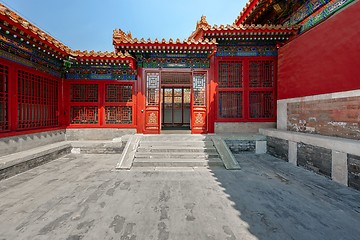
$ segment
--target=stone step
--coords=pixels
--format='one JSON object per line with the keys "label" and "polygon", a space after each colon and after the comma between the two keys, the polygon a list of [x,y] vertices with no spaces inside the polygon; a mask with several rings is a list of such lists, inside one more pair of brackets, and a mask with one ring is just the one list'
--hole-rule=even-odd
{"label": "stone step", "polygon": [[144,141],[142,140],[139,145],[142,146],[160,146],[164,147],[175,146],[194,147],[209,147],[213,146],[213,142],[211,141]]}
{"label": "stone step", "polygon": [[152,159],[163,158],[186,158],[191,159],[189,158],[198,159],[204,159],[215,158],[219,157],[218,153],[208,153],[180,152],[176,153],[172,152],[148,153],[149,152],[136,152],[135,154],[135,158],[148,158]]}
{"label": "stone step", "polygon": [[144,136],[143,136],[141,141],[211,141],[211,140],[209,136],[197,135],[149,135],[151,136],[148,135]]}
{"label": "stone step", "polygon": [[213,147],[201,148],[187,147],[179,146],[181,147],[172,146],[168,147],[162,146],[159,146],[155,147],[139,147],[137,150],[137,152],[142,153],[140,152],[155,153],[165,153],[172,152],[177,153],[181,152],[198,153],[217,153],[216,149]]}
{"label": "stone step", "polygon": [[133,163],[133,167],[200,167],[219,166],[223,166],[223,163],[220,158],[213,158],[208,160],[204,159],[196,159],[190,158],[192,159],[182,158],[158,158],[154,159],[148,158],[135,158],[134,162]]}
{"label": "stone step", "polygon": [[123,152],[124,148],[125,147],[117,147],[119,148],[111,147],[106,147],[104,148],[80,148],[80,153],[83,154],[121,154]]}

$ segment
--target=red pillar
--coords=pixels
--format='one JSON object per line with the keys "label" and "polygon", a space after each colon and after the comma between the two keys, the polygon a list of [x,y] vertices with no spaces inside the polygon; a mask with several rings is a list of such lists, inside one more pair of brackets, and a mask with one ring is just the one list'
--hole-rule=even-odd
{"label": "red pillar", "polygon": [[208,98],[208,133],[214,133],[214,126],[216,115],[217,110],[216,107],[217,107],[216,100],[216,93],[217,79],[215,79],[216,75],[216,70],[215,57],[213,54],[210,59],[210,67],[208,79],[208,93],[209,91]]}

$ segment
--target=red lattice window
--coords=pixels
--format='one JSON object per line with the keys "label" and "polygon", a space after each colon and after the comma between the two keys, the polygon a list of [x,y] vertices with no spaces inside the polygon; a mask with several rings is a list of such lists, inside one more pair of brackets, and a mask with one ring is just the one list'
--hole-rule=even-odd
{"label": "red lattice window", "polygon": [[193,87],[194,101],[193,106],[206,106],[206,78],[205,74],[197,74],[193,76]]}
{"label": "red lattice window", "polygon": [[94,84],[88,84],[90,85],[84,84],[71,84],[70,89],[70,101],[73,102],[98,102],[98,85]]}
{"label": "red lattice window", "polygon": [[4,131],[9,129],[9,121],[8,117],[9,113],[8,112],[8,67],[3,65],[0,65],[0,131]]}
{"label": "red lattice window", "polygon": [[231,61],[219,61],[218,65],[217,112],[218,121],[272,121],[275,119],[276,97],[275,91],[276,87],[275,77],[276,73],[276,62],[274,59],[264,58],[223,58],[224,60],[231,59]]}
{"label": "red lattice window", "polygon": [[120,106],[106,106],[105,109],[105,123],[108,124],[132,124],[132,107]]}
{"label": "red lattice window", "polygon": [[219,71],[218,86],[221,88],[241,88],[243,84],[242,75],[243,70],[242,69],[242,62],[238,62],[232,61],[230,62],[220,62],[219,65]]}
{"label": "red lattice window", "polygon": [[106,85],[105,102],[132,102],[132,85],[122,85],[108,84]]}
{"label": "red lattice window", "polygon": [[191,84],[191,74],[189,73],[182,73],[176,72],[178,73],[162,73],[161,76],[161,85],[169,85],[180,84],[184,85],[185,84]]}
{"label": "red lattice window", "polygon": [[274,94],[271,90],[267,92],[263,91],[264,92],[250,92],[250,103],[249,101],[250,107],[250,118],[258,118],[256,119],[263,118],[274,118],[275,116],[274,107],[275,101]]}
{"label": "red lattice window", "polygon": [[134,84],[129,82],[120,83],[116,83],[113,81],[86,81],[81,84],[75,84],[74,81],[69,83],[70,99],[69,103],[70,115],[70,124],[86,127],[89,125],[89,127],[112,127],[112,125],[117,125],[113,127],[119,127],[119,125],[126,125],[128,126],[133,124],[133,106]]}
{"label": "red lattice window", "polygon": [[218,69],[218,118],[223,119],[230,119],[243,118],[243,61],[225,61],[223,62],[219,62]]}
{"label": "red lattice window", "polygon": [[70,115],[71,123],[74,124],[97,124],[98,122],[98,107],[96,106],[72,106],[70,111]]}
{"label": "red lattice window", "polygon": [[243,97],[242,96],[242,92],[229,91],[225,91],[223,92],[219,92],[219,96],[218,113],[219,118],[241,118],[243,117],[242,110],[242,105],[243,105],[242,101]]}
{"label": "red lattice window", "polygon": [[272,61],[250,61],[249,66],[249,86],[252,88],[266,88],[273,87],[274,85],[274,62]]}
{"label": "red lattice window", "polygon": [[58,125],[58,81],[53,79],[37,75],[22,70],[18,70],[18,129],[28,129],[46,127],[53,127]]}

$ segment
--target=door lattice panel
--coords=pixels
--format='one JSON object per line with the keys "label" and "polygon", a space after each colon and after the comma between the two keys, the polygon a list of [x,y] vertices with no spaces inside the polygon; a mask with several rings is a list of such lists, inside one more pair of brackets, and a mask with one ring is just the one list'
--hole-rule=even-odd
{"label": "door lattice panel", "polygon": [[186,85],[184,84],[189,85],[191,84],[191,74],[189,73],[183,73],[179,72],[175,73],[168,73],[164,72],[166,73],[162,73],[161,78],[161,84],[164,85],[175,85],[177,84]]}
{"label": "door lattice panel", "polygon": [[198,74],[193,76],[193,87],[194,101],[193,105],[196,106],[206,106],[206,81],[205,74]]}
{"label": "door lattice panel", "polygon": [[159,104],[159,88],[160,84],[159,73],[148,73],[147,76],[146,102],[147,106],[158,106]]}

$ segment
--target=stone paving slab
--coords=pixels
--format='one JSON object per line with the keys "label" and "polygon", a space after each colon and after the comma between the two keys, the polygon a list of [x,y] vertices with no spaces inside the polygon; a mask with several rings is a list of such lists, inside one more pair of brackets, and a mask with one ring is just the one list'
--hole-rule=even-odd
{"label": "stone paving slab", "polygon": [[242,166],[242,170],[228,171],[222,168],[201,168],[170,170],[134,169],[127,171],[116,171],[115,167],[120,154],[103,155],[71,154],[64,157],[0,182],[0,239],[77,239],[184,240],[192,239],[196,240],[273,239],[337,239],[357,239],[360,235],[360,192],[343,186],[323,177],[267,155],[248,154],[235,156]]}

